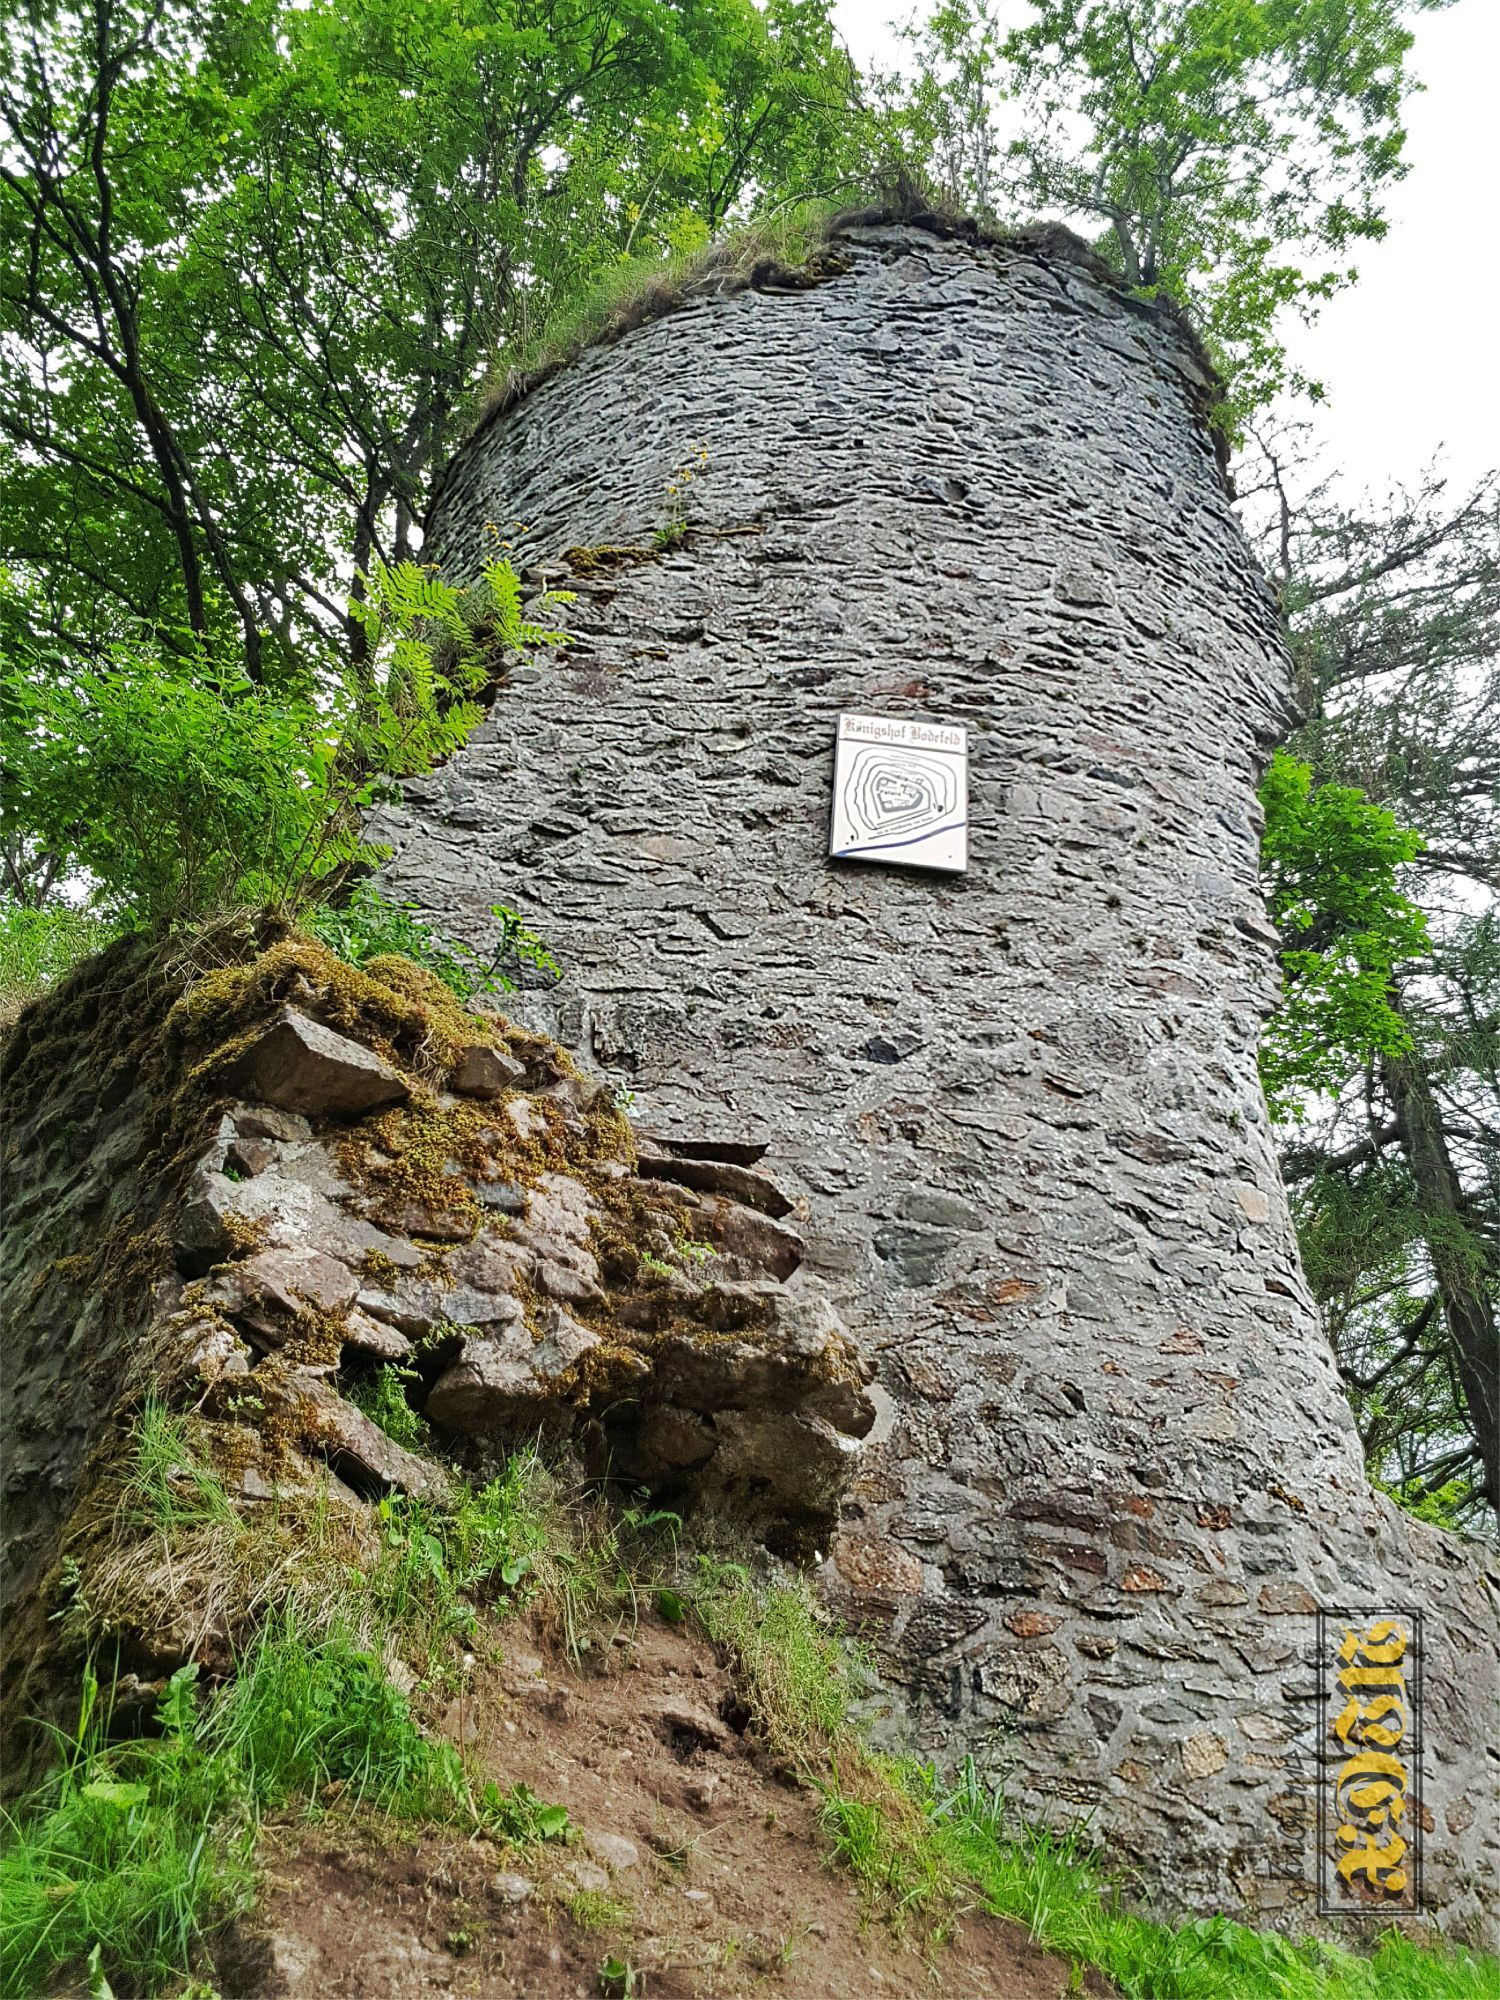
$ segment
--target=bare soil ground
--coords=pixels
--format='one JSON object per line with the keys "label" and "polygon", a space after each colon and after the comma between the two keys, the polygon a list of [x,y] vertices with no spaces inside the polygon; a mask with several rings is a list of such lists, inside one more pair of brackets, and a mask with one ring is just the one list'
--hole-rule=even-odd
{"label": "bare soil ground", "polygon": [[748,1735],[729,1675],[703,1640],[648,1616],[636,1632],[605,1647],[607,1670],[577,1673],[533,1634],[514,1627],[503,1663],[475,1665],[471,1693],[443,1718],[476,1783],[522,1784],[566,1809],[582,1838],[518,1852],[481,1840],[413,1830],[333,1804],[323,1819],[283,1824],[269,1836],[267,1893],[254,1918],[229,1938],[217,1976],[225,2000],[402,2000],[438,1995],[570,2000],[627,1990],[600,1978],[609,1957],[630,1968],[636,2000],[732,2000],[756,1994],[783,2000],[1061,2000],[1072,1988],[1068,1963],[1037,1950],[1022,1930],[973,1911],[961,1914],[946,1941],[932,1941],[919,1914],[899,1936],[880,1915],[862,1908],[851,1876],[829,1862],[815,1793],[775,1767]]}

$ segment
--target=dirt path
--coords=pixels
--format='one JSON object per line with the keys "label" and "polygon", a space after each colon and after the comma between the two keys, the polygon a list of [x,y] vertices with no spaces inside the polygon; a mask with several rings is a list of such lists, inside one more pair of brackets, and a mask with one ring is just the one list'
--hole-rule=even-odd
{"label": "dirt path", "polygon": [[230,1941],[218,1974],[227,2000],[412,2000],[436,1994],[590,2000],[626,1989],[600,1977],[608,1958],[632,1970],[636,2000],[731,2000],[757,1994],[796,2000],[1058,2000],[1070,1990],[1068,1963],[1040,1952],[1020,1929],[971,1911],[948,1943],[928,1947],[918,1918],[903,1939],[862,1912],[849,1874],[829,1864],[814,1794],[776,1771],[745,1737],[731,1682],[705,1642],[650,1618],[629,1641],[611,1645],[609,1671],[577,1674],[530,1634],[513,1636],[503,1663],[475,1667],[472,1694],[444,1717],[477,1783],[488,1777],[565,1806],[584,1838],[516,1856],[487,1841],[411,1831],[358,1813],[281,1826],[269,1838],[269,1890],[253,1923]]}

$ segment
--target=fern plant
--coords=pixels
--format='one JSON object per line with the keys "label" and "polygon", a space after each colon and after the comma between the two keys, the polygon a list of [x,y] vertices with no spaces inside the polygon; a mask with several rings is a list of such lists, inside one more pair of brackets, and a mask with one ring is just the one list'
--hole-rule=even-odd
{"label": "fern plant", "polygon": [[[362,835],[364,814],[375,804],[398,795],[400,781],[431,769],[463,745],[484,714],[478,696],[496,659],[539,646],[566,644],[568,635],[523,617],[519,577],[506,559],[492,556],[485,561],[478,584],[467,592],[443,581],[433,566],[375,563],[348,607],[365,635],[366,657],[360,668],[347,670],[341,681],[337,735],[321,778],[322,801],[295,856],[288,882],[274,885],[282,901],[296,905],[344,878],[353,863],[385,858]],[[569,601],[563,593],[548,593],[543,604]]]}

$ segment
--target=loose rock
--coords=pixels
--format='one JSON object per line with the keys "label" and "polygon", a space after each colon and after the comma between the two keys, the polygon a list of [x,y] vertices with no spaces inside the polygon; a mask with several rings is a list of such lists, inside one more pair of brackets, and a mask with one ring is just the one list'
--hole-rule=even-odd
{"label": "loose rock", "polygon": [[589,1860],[579,1859],[567,1864],[560,1872],[559,1879],[578,1893],[593,1894],[606,1894],[610,1886],[610,1877],[604,1868]]}
{"label": "loose rock", "polygon": [[463,1050],[452,1070],[452,1088],[460,1094],[479,1099],[495,1099],[508,1087],[525,1077],[525,1066],[510,1055],[486,1043],[473,1043]]}
{"label": "loose rock", "polygon": [[413,1497],[441,1500],[449,1496],[451,1482],[441,1468],[401,1447],[322,1379],[300,1375],[284,1388],[270,1393],[288,1409],[302,1436],[350,1486],[363,1493],[398,1491]]}
{"label": "loose rock", "polygon": [[270,1106],[288,1112],[351,1117],[406,1100],[410,1089],[403,1077],[369,1049],[289,1006],[263,1031],[235,1065],[234,1078]]}
{"label": "loose rock", "polygon": [[585,1835],[585,1843],[592,1859],[612,1872],[622,1872],[635,1868],[639,1863],[639,1850],[627,1837],[611,1833],[590,1831]]}
{"label": "loose rock", "polygon": [[494,1900],[505,1905],[517,1905],[529,1899],[535,1891],[535,1884],[530,1878],[515,1872],[499,1871],[489,1879],[489,1891]]}

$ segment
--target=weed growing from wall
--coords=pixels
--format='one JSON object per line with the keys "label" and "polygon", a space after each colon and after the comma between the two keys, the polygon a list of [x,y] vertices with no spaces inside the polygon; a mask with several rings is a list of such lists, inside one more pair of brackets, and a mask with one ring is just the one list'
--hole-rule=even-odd
{"label": "weed growing from wall", "polygon": [[689,530],[689,503],[692,484],[708,465],[708,450],[706,445],[700,445],[692,456],[673,471],[667,483],[665,514],[653,532],[652,541],[657,550],[666,552],[681,546],[686,541]]}

